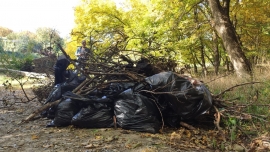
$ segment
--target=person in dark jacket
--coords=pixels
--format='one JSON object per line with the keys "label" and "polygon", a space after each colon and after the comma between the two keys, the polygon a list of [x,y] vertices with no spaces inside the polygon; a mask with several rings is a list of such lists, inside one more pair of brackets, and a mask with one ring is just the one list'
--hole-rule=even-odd
{"label": "person in dark jacket", "polygon": [[59,56],[56,63],[54,67],[54,71],[55,79],[54,83],[55,85],[65,82],[66,78],[65,79],[65,74],[66,70],[70,63],[70,61],[64,56],[66,55],[62,55],[60,56]]}

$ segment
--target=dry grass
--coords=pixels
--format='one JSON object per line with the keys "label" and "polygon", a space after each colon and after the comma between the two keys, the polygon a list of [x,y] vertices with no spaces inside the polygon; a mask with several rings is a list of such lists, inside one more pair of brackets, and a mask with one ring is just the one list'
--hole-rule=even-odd
{"label": "dry grass", "polygon": [[49,79],[48,78],[42,79],[33,77],[29,77],[23,76],[25,77],[18,75],[13,74],[15,73],[10,73],[0,72],[0,86],[9,85],[13,88],[16,89],[20,89],[22,84],[24,89],[29,89],[35,86],[41,85],[44,84],[45,81],[49,81]]}
{"label": "dry grass", "polygon": [[[270,127],[270,96],[270,68],[264,68],[263,71],[260,69],[256,69],[254,72],[254,77],[251,79],[246,79],[240,78],[235,75],[223,76],[225,77],[219,76],[218,77],[214,76],[205,78],[198,78],[206,84],[211,92],[216,95],[225,90],[234,86],[238,86],[225,93],[220,99],[228,103],[229,109],[233,111],[231,114],[236,115],[246,114],[252,117],[252,119],[248,121],[239,119],[237,124],[241,124],[241,128],[246,131],[250,132],[250,128],[253,128],[251,130],[256,130],[256,134],[258,134],[269,131]],[[230,114],[227,115],[228,120],[223,120],[224,124],[229,124],[231,116]],[[261,82],[259,83],[242,85],[240,84],[249,83],[251,82]]]}
{"label": "dry grass", "polygon": [[234,74],[228,75],[213,76],[209,76],[204,78],[198,78],[201,80],[207,85],[210,91],[212,91],[213,94],[216,94],[227,89],[232,87],[236,85],[239,85],[244,83],[255,82],[262,82],[259,84],[253,84],[240,86],[236,88],[233,90],[233,94],[239,93],[240,92],[245,93],[245,94],[250,92],[251,91],[260,90],[260,88],[263,88],[269,85],[270,81],[270,68],[268,68],[263,71],[262,71],[259,69],[255,69],[253,78],[246,79],[238,77]]}

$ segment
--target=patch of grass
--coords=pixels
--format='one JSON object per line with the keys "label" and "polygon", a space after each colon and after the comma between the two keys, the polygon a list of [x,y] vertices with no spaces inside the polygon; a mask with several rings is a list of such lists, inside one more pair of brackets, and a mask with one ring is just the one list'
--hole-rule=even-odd
{"label": "patch of grass", "polygon": [[0,71],[0,86],[3,87],[6,85],[10,85],[13,89],[21,89],[21,86],[22,84],[24,89],[29,89],[33,87],[34,86],[41,84],[41,82],[39,82],[44,80],[37,79],[35,78],[31,78],[24,76],[17,75],[13,73],[11,73],[4,71]]}
{"label": "patch of grass", "polygon": [[[270,92],[270,70],[263,72],[259,71],[255,71],[253,79],[246,79],[240,78],[235,75],[232,75],[224,77],[219,76],[216,77],[214,76],[206,78],[201,78],[201,80],[205,82],[211,92],[216,95],[225,90],[234,86],[239,85],[239,86],[232,89],[228,91],[222,96],[221,100],[227,100],[227,103],[229,103],[227,111],[223,113],[230,113],[223,118],[223,122],[227,128],[231,128],[228,122],[233,118],[235,118],[231,116],[237,116],[237,127],[242,128],[242,132],[249,132],[252,130],[257,130],[257,134],[261,134],[266,131],[270,131],[270,124],[269,126],[270,118]],[[250,82],[261,82],[259,83],[243,85],[240,84],[248,83]]]}
{"label": "patch of grass", "polygon": [[1,84],[7,80],[8,78],[4,73],[0,72],[0,82]]}

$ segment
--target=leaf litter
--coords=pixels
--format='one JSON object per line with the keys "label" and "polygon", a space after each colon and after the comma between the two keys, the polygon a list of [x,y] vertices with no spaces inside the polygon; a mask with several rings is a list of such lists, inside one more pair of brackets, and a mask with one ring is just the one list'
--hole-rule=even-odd
{"label": "leaf litter", "polygon": [[[1,108],[0,111],[0,151],[7,151],[11,152],[24,151],[67,151],[81,152],[97,151],[118,152],[130,151],[153,152],[160,151],[164,152],[179,151],[204,151],[229,150],[242,151],[247,150],[248,146],[250,151],[264,151],[270,148],[270,144],[269,133],[255,139],[249,144],[242,143],[240,139],[236,140],[233,144],[229,144],[229,139],[225,137],[226,132],[220,132],[215,128],[207,127],[195,127],[194,131],[183,127],[177,128],[164,128],[162,132],[157,134],[145,133],[128,130],[124,130],[120,128],[86,129],[76,128],[72,126],[66,127],[58,127],[46,128],[46,123],[52,121],[46,118],[42,118],[22,124],[19,123],[23,118],[31,113],[36,108],[40,107],[40,103],[34,100],[27,103],[19,102],[9,107]],[[1,91],[1,96],[6,96],[5,92]],[[27,94],[31,94],[30,90]]]}

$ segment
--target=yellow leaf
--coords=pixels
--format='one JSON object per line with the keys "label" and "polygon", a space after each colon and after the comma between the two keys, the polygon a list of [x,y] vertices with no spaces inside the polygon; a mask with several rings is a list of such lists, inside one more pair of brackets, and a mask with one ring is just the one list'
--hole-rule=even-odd
{"label": "yellow leaf", "polygon": [[185,130],[185,132],[184,132],[188,139],[189,138],[191,137],[191,132],[189,130]]}
{"label": "yellow leaf", "polygon": [[94,148],[96,147],[92,144],[88,144],[90,145],[87,145],[83,148]]}
{"label": "yellow leaf", "polygon": [[114,137],[113,136],[105,138],[105,140],[103,141],[110,142],[114,140]]}
{"label": "yellow leaf", "polygon": [[51,144],[47,144],[42,146],[44,148],[48,148],[54,146]]}
{"label": "yellow leaf", "polygon": [[95,139],[98,140],[102,140],[103,138],[103,136],[95,136]]}
{"label": "yellow leaf", "polygon": [[32,140],[40,138],[38,136],[38,135],[32,135]]}
{"label": "yellow leaf", "polygon": [[133,148],[138,148],[136,147],[142,146],[142,143],[140,142],[133,144]]}

